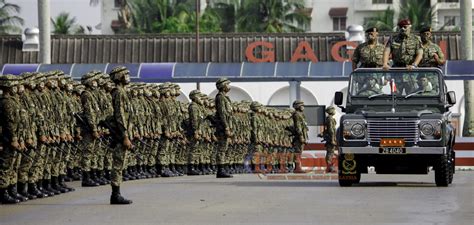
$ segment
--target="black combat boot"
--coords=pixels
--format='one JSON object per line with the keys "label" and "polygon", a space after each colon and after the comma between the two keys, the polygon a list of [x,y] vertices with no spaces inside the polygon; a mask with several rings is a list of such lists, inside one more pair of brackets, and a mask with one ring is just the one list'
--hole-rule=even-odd
{"label": "black combat boot", "polygon": [[112,194],[110,200],[110,204],[132,204],[132,200],[125,199],[122,195],[121,197],[120,188],[120,186],[113,186],[112,184]]}
{"label": "black combat boot", "polygon": [[183,176],[184,174],[184,169],[181,167],[183,166],[178,164],[174,167],[176,167],[177,175],[179,176]]}
{"label": "black combat boot", "polygon": [[217,173],[217,169],[216,165],[211,165],[211,168],[210,166],[212,173],[212,174],[216,174]]}
{"label": "black combat boot", "polygon": [[127,169],[123,169],[125,170],[122,170],[122,179],[123,181],[127,181],[130,180],[130,176]]}
{"label": "black combat boot", "polygon": [[55,190],[60,191],[58,192],[64,193],[69,192],[69,190],[64,188],[60,186],[58,177],[54,176],[52,176],[51,179],[51,187]]}
{"label": "black combat boot", "polygon": [[217,174],[216,173],[216,178],[231,178],[234,177],[230,174],[224,169],[224,165],[218,165]]}
{"label": "black combat boot", "polygon": [[33,195],[37,197],[38,198],[44,198],[49,196],[47,194],[40,191],[37,187],[36,183],[28,183],[28,193],[31,195]]}
{"label": "black combat boot", "polygon": [[6,188],[0,188],[0,202],[3,204],[16,204],[20,202],[20,200],[15,198],[11,196]]}
{"label": "black combat boot", "polygon": [[90,174],[90,179],[94,181],[94,182],[99,184],[100,185],[106,185],[106,183],[102,180],[100,178],[99,173],[97,169],[91,169]]}
{"label": "black combat boot", "polygon": [[73,173],[73,179],[74,181],[78,181],[82,179],[82,170],[81,172],[79,168],[74,168]]}
{"label": "black combat boot", "polygon": [[27,197],[22,195],[18,193],[17,188],[17,184],[13,184],[8,187],[8,189],[10,196],[11,196],[17,199],[21,202],[29,201]]}
{"label": "black combat boot", "polygon": [[53,193],[55,195],[60,195],[61,193],[60,191],[52,188],[51,184],[51,180],[43,180],[43,185],[44,189],[51,193]]}
{"label": "black combat boot", "polygon": [[200,175],[207,175],[206,172],[206,171],[203,164],[201,163],[197,165],[196,166],[197,173],[198,171]]}
{"label": "black combat boot", "polygon": [[21,195],[26,197],[30,200],[36,199],[37,198],[36,195],[33,195],[28,192],[28,185],[26,183],[18,182],[17,186],[18,190],[18,193]]}
{"label": "black combat boot", "polygon": [[188,164],[188,168],[187,173],[188,176],[194,176],[199,175],[201,174],[197,171],[199,170],[196,170],[196,166],[193,164]]}
{"label": "black combat boot", "polygon": [[67,190],[67,192],[75,191],[75,189],[66,185],[65,181],[65,177],[64,175],[60,175],[58,178],[58,182],[60,187],[62,187],[62,188]]}
{"label": "black combat boot", "polygon": [[103,170],[99,170],[97,171],[96,172],[97,176],[99,181],[100,181],[100,184],[104,183],[105,184],[110,184],[110,181],[105,178],[105,174]]}
{"label": "black combat boot", "polygon": [[73,169],[69,168],[67,168],[66,176],[64,176],[64,181],[66,182],[70,182],[74,180],[73,177]]}
{"label": "black combat boot", "polygon": [[143,176],[147,179],[149,179],[153,177],[149,172],[147,166],[145,165],[141,165],[141,169]]}
{"label": "black combat boot", "polygon": [[107,169],[105,170],[104,171],[104,178],[110,182],[111,178],[111,171]]}
{"label": "black combat boot", "polygon": [[134,180],[138,179],[136,177],[136,175],[133,169],[133,166],[129,166],[127,169],[129,176],[129,180]]}
{"label": "black combat boot", "polygon": [[161,176],[164,177],[173,177],[175,176],[168,167],[169,166],[162,166]]}
{"label": "black combat boot", "polygon": [[91,179],[90,178],[90,171],[83,171],[82,174],[83,174],[82,177],[82,187],[93,187],[98,186],[100,185]]}
{"label": "black combat boot", "polygon": [[54,196],[54,193],[50,192],[47,190],[42,187],[44,187],[43,184],[44,183],[43,180],[39,180],[36,184],[38,189],[40,192],[46,194],[44,195],[48,195],[46,197]]}

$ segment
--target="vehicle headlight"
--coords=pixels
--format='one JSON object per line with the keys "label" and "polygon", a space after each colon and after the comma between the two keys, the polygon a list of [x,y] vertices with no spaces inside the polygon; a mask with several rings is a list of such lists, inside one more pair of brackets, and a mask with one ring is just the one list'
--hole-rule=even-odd
{"label": "vehicle headlight", "polygon": [[442,124],[441,120],[421,120],[419,124],[420,134],[420,138],[423,140],[429,140],[440,139],[441,137],[441,124]]}
{"label": "vehicle headlight", "polygon": [[366,121],[364,120],[345,120],[343,123],[343,136],[345,140],[361,140],[365,139],[366,131]]}

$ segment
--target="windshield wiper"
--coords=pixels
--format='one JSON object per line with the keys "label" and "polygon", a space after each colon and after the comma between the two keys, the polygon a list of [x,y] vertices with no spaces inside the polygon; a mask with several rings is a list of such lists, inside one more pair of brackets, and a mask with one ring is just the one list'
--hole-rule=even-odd
{"label": "windshield wiper", "polygon": [[378,96],[385,95],[385,93],[379,93],[377,94],[375,94],[367,97],[369,98],[367,99],[371,99]]}
{"label": "windshield wiper", "polygon": [[424,92],[424,90],[421,90],[414,92],[406,96],[405,95],[405,99],[406,99],[414,95],[416,95]]}

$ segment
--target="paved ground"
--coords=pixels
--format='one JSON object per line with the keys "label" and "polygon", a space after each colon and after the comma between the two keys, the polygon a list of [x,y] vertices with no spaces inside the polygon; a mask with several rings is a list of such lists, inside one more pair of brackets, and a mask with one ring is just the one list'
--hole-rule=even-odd
{"label": "paved ground", "polygon": [[110,187],[80,188],[78,181],[72,184],[77,188],[76,192],[45,199],[31,201],[14,206],[0,205],[0,225],[35,225],[76,224],[80,225],[99,224],[131,225],[156,224],[276,224],[395,224],[451,224],[460,225],[474,223],[474,171],[456,171],[453,185],[448,188],[439,188],[434,185],[433,173],[424,176],[412,175],[406,176],[390,175],[363,175],[360,185],[347,188],[339,187],[336,180],[269,180],[265,176],[249,175],[239,175],[232,179],[216,179],[212,176],[169,178],[161,178],[128,182],[123,185],[123,193],[134,201],[131,206],[109,206]]}

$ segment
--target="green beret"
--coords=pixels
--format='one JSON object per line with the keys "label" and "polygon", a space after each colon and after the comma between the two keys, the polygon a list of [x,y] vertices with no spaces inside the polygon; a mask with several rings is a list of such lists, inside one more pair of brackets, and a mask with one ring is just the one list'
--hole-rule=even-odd
{"label": "green beret", "polygon": [[0,87],[11,87],[19,84],[19,77],[14,75],[8,74],[6,75],[4,75],[0,76]]}
{"label": "green beret", "polygon": [[432,32],[432,28],[429,26],[425,26],[420,29],[420,34],[423,33],[428,32]]}
{"label": "green beret", "polygon": [[371,27],[365,30],[366,33],[374,32],[378,32],[378,29],[375,27]]}

